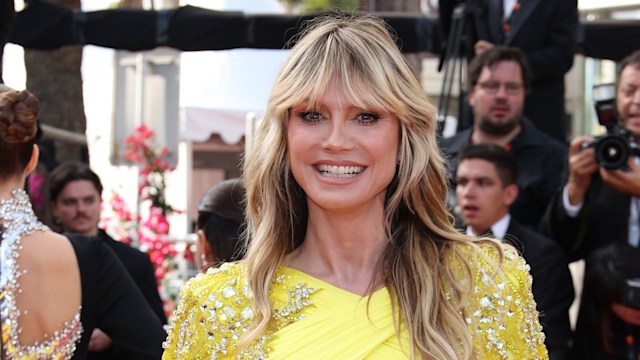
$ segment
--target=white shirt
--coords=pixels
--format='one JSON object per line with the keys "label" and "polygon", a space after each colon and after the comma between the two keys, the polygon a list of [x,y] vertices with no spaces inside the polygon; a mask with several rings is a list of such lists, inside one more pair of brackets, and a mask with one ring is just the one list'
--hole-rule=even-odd
{"label": "white shirt", "polygon": [[503,0],[504,19],[508,19],[510,17],[515,5],[517,1],[518,0]]}
{"label": "white shirt", "polygon": [[[628,243],[637,248],[640,244],[640,220],[638,210],[640,206],[639,199],[636,197],[631,197],[628,224]],[[576,218],[584,205],[584,201],[572,206],[569,201],[567,185],[564,186],[562,195],[563,205],[566,212],[569,217]]]}
{"label": "white shirt", "polygon": [[[502,241],[505,237],[508,228],[510,223],[511,216],[508,212],[507,214],[491,226],[491,230],[495,238]],[[483,234],[475,234],[469,225],[466,229],[466,234],[470,236],[477,237]]]}

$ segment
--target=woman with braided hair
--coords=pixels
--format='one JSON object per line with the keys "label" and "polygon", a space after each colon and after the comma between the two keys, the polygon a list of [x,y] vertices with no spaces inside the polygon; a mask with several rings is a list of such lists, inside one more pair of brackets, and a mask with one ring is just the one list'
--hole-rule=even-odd
{"label": "woman with braided hair", "polygon": [[28,196],[23,189],[27,176],[35,169],[40,152],[35,142],[39,109],[39,100],[28,91],[16,91],[0,84],[0,230],[1,234],[0,253],[0,317],[2,328],[2,347],[1,358],[14,359],[85,359],[91,332],[96,327],[103,329],[116,342],[132,350],[142,359],[156,359],[160,357],[162,339],[166,336],[159,320],[151,310],[128,274],[111,249],[94,239],[60,235],[53,232],[36,218]]}

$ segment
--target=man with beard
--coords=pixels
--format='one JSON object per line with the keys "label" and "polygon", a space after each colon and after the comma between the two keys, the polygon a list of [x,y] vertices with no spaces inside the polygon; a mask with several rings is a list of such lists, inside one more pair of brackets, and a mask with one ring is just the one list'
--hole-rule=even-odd
{"label": "man with beard", "polygon": [[517,161],[519,195],[511,207],[511,215],[521,223],[537,230],[541,218],[549,202],[561,184],[561,175],[565,165],[567,150],[565,145],[535,128],[531,121],[522,115],[525,97],[530,88],[531,80],[531,71],[520,49],[496,45],[475,57],[468,66],[468,99],[474,118],[473,127],[460,132],[453,137],[441,140],[440,146],[444,154],[448,158],[451,184],[449,198],[451,207],[455,213],[456,203],[454,194],[458,154],[469,144],[490,143],[502,146],[511,152]]}
{"label": "man with beard", "polygon": [[[68,162],[60,165],[51,172],[49,178],[49,192],[52,212],[55,223],[61,225],[66,233],[97,237],[113,250],[125,267],[146,299],[150,307],[164,325],[168,323],[162,307],[162,302],[158,293],[154,269],[148,255],[123,243],[114,240],[103,230],[98,228],[101,206],[101,194],[103,189],[100,179],[86,164],[78,162]],[[129,359],[133,356],[119,347],[117,343],[112,343],[110,338],[100,329],[95,329],[91,336],[88,359]]]}

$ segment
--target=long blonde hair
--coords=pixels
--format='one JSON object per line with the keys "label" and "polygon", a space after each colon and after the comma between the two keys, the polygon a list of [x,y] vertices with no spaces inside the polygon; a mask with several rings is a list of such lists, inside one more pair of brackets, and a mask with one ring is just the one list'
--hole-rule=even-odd
{"label": "long blonde hair", "polygon": [[[290,109],[304,101],[312,104],[320,100],[329,82],[335,79],[353,103],[364,108],[382,108],[394,113],[400,121],[400,158],[397,174],[388,188],[385,209],[385,226],[389,241],[379,262],[374,281],[385,285],[396,298],[396,329],[406,326],[411,339],[410,350],[412,359],[417,354],[426,359],[475,359],[472,340],[464,318],[464,307],[472,291],[472,263],[479,252],[476,243],[455,230],[445,204],[447,189],[443,159],[436,142],[435,110],[412,70],[404,59],[384,22],[372,15],[337,15],[313,21],[293,48],[282,68],[271,91],[265,116],[244,159],[244,175],[247,192],[247,213],[250,243],[246,259],[249,285],[257,314],[256,322],[242,340],[243,345],[250,343],[267,331],[273,312],[269,299],[269,287],[285,256],[299,246],[304,239],[307,219],[306,195],[292,176],[288,160],[287,125]],[[460,273],[470,281],[460,282]]]}

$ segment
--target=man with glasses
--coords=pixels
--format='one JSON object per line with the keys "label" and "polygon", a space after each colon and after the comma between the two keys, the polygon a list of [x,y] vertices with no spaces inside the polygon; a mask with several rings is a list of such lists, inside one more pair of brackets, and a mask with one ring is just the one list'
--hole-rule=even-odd
{"label": "man with glasses", "polygon": [[454,8],[465,3],[468,9],[478,9],[473,11],[474,19],[478,19],[479,25],[486,27],[486,34],[478,34],[478,40],[473,45],[475,56],[496,45],[516,47],[522,50],[532,70],[532,88],[525,100],[524,113],[540,130],[564,143],[567,139],[567,117],[565,109],[565,76],[573,64],[579,15],[576,0],[438,0],[440,17],[444,32],[448,34],[450,21]]}
{"label": "man with glasses", "polygon": [[[441,140],[440,145],[449,162],[451,189],[455,189],[455,183],[458,154],[469,144],[490,143],[502,146],[509,150],[517,160],[518,184],[520,192],[511,209],[512,216],[521,223],[537,230],[541,218],[550,200],[561,184],[561,175],[564,168],[567,154],[566,146],[537,129],[530,120],[523,116],[524,99],[530,88],[531,72],[521,50],[509,47],[495,46],[475,57],[470,63],[468,69],[468,99],[474,119],[473,127],[460,132],[453,137]],[[457,207],[454,192],[450,191],[450,204],[453,210]]]}

